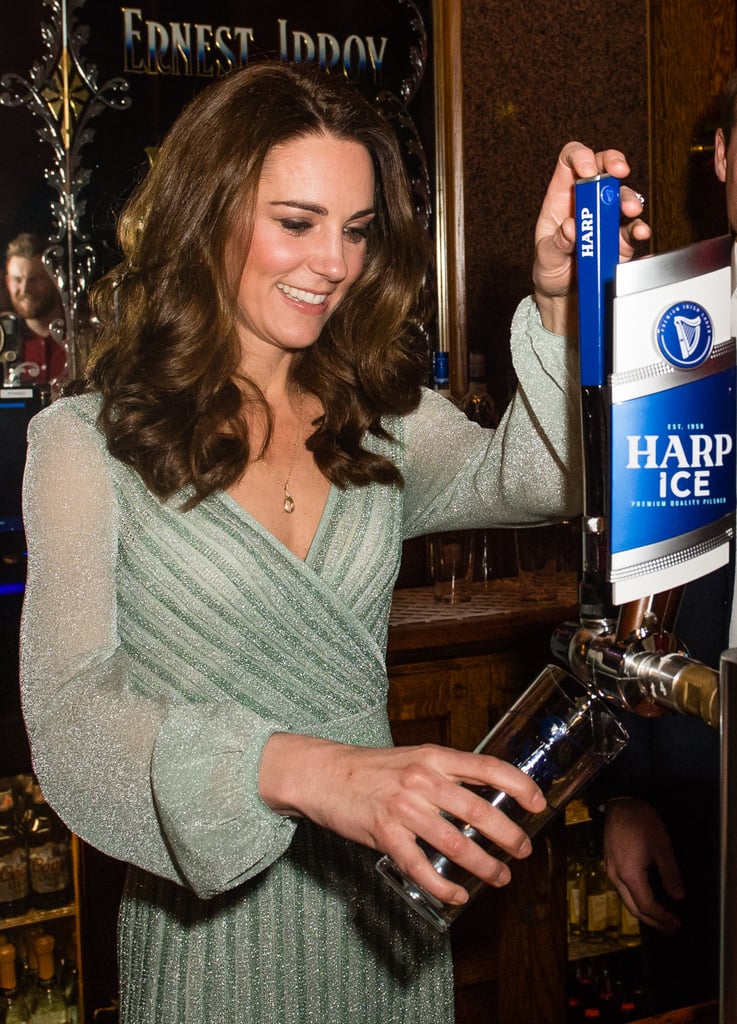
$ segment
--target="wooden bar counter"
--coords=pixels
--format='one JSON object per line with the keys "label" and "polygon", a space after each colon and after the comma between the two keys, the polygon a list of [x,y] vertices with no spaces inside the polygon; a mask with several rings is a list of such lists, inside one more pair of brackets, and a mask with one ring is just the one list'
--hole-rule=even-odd
{"label": "wooden bar counter", "polygon": [[[470,602],[451,606],[435,601],[430,587],[399,589],[395,594],[388,639],[389,711],[395,742],[403,744],[433,742],[471,750],[551,659],[550,642],[553,629],[562,622],[578,617],[576,579],[572,574],[558,574],[536,585],[533,596],[514,579],[493,581],[486,591],[478,585]],[[562,1024],[565,1020],[565,987],[567,960],[565,868],[561,821],[553,823],[536,842],[532,857],[512,865],[512,881],[505,889],[485,891],[463,914],[451,929],[455,968],[457,1024]]]}

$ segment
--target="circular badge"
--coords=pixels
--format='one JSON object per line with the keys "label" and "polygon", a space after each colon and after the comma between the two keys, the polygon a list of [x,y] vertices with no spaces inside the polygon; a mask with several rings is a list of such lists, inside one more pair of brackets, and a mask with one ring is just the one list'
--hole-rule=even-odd
{"label": "circular badge", "polygon": [[656,337],[659,350],[665,359],[675,367],[689,369],[701,365],[710,355],[713,344],[713,323],[705,308],[696,302],[681,302],[670,307],[661,315],[656,328]]}

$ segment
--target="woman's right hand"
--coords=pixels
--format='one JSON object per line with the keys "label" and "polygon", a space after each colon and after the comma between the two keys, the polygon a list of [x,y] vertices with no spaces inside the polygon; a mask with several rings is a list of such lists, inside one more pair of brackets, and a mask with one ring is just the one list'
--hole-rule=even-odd
{"label": "woman's right hand", "polygon": [[529,812],[541,812],[547,805],[538,785],[513,766],[499,759],[434,745],[388,748],[357,747],[305,736],[278,732],[270,737],[264,749],[259,778],[261,795],[267,805],[283,815],[305,817],[343,836],[389,855],[403,872],[442,902],[461,905],[469,899],[465,889],[437,874],[415,839],[420,838],[491,886],[504,886],[511,877],[509,868],[460,831],[440,813],[445,812],[472,825],[515,858],[527,857],[533,848],[525,832],[483,798],[458,783],[495,787],[508,793]]}

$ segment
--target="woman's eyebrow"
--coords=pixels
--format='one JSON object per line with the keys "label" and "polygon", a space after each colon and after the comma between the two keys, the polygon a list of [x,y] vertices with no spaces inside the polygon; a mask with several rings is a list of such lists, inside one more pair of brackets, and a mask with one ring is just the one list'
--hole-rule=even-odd
{"label": "woman's eyebrow", "polygon": [[[327,216],[329,212],[324,206],[303,201],[293,200],[275,200],[270,202],[269,206],[287,206],[313,213],[323,216]],[[374,207],[370,207],[363,210],[359,210],[349,218],[351,220],[360,218],[365,216],[374,215],[376,211]]]}

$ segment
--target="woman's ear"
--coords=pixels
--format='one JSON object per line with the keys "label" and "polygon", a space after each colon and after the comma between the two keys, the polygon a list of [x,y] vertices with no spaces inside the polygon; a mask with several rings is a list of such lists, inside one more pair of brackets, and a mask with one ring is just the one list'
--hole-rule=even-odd
{"label": "woman's ear", "polygon": [[715,135],[715,171],[718,178],[722,183],[726,182],[727,166],[727,146],[724,134],[722,128],[717,128]]}

